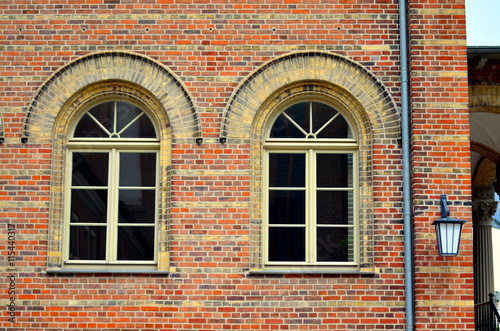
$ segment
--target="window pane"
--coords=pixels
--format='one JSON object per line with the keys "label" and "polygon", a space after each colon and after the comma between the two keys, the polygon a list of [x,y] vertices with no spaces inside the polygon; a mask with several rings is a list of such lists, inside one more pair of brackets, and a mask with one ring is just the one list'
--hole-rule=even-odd
{"label": "window pane", "polygon": [[69,260],[106,260],[105,251],[106,245],[106,226],[70,226],[70,243]]}
{"label": "window pane", "polygon": [[87,189],[71,189],[71,223],[105,223],[107,218],[107,190]]}
{"label": "window pane", "polygon": [[319,227],[317,230],[317,262],[354,262],[354,247],[353,232],[352,228],[339,228]]}
{"label": "window pane", "polygon": [[121,153],[120,156],[120,181],[119,179],[120,186],[131,186],[152,187],[156,186],[156,153]]}
{"label": "window pane", "polygon": [[82,116],[76,127],[75,131],[73,136],[77,138],[108,138],[109,134],[102,129],[87,113]]}
{"label": "window pane", "polygon": [[305,191],[269,191],[269,224],[305,224]]}
{"label": "window pane", "polygon": [[[147,115],[143,113],[141,109],[134,105],[126,102],[117,102],[117,132],[121,132],[119,137],[126,138],[155,138],[156,134],[153,126],[151,121]],[[140,118],[134,121],[139,114],[143,114]],[[120,131],[130,124],[125,131],[122,132]]]}
{"label": "window pane", "polygon": [[119,132],[133,120],[142,113],[142,110],[134,105],[120,100],[117,104],[116,131]]}
{"label": "window pane", "polygon": [[[97,105],[88,111],[108,132],[113,132],[114,114],[114,100],[109,102],[105,102]],[[110,137],[107,133],[104,137]],[[77,127],[81,125],[79,123]]]}
{"label": "window pane", "polygon": [[108,175],[109,153],[84,153],[74,152],[72,162],[72,186],[108,186]]}
{"label": "window pane", "polygon": [[317,224],[342,224],[349,225],[353,224],[353,192],[341,191],[317,191]]}
{"label": "window pane", "polygon": [[270,138],[305,138],[304,132],[301,132],[297,125],[302,128],[305,132],[309,133],[309,102],[302,102],[291,106],[284,111],[296,124],[293,123],[283,115],[281,114],[278,118],[273,124],[270,134]]}
{"label": "window pane", "polygon": [[317,187],[324,187],[336,188],[340,187],[352,187],[353,154],[317,154]]}
{"label": "window pane", "polygon": [[305,261],[305,228],[293,228],[273,227],[269,229],[269,245],[268,249],[269,261]]}
{"label": "window pane", "polygon": [[269,155],[269,187],[305,187],[305,172],[306,168],[305,163],[305,154],[287,153],[274,153]]}
{"label": "window pane", "polygon": [[352,136],[350,132],[349,127],[344,117],[331,107],[325,104],[317,102],[312,102],[313,116],[313,132],[316,133],[320,129],[337,114],[339,115],[317,134],[317,138],[351,138]]}
{"label": "window pane", "polygon": [[140,227],[120,226],[118,229],[118,260],[154,260],[154,227]]}
{"label": "window pane", "polygon": [[120,190],[119,197],[119,223],[155,223],[155,190]]}

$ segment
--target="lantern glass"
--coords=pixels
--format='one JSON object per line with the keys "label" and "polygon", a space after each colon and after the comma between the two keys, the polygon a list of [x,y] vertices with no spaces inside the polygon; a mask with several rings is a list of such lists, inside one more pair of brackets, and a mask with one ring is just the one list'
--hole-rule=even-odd
{"label": "lantern glass", "polygon": [[436,228],[436,232],[438,243],[439,255],[449,255],[453,256],[458,255],[459,251],[460,240],[463,223],[466,221],[455,219],[439,219],[435,220],[434,224]]}

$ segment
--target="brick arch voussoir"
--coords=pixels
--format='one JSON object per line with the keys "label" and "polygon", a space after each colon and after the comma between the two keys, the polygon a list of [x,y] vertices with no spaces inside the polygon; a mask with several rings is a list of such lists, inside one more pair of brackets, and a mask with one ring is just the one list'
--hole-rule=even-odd
{"label": "brick arch voussoir", "polygon": [[479,142],[472,141],[470,142],[471,150],[471,151],[475,152],[488,159],[497,164],[500,164],[500,152],[497,151],[490,147],[480,143]]}
{"label": "brick arch voussoir", "polygon": [[26,115],[25,120],[22,141],[26,142],[32,138],[41,141],[50,139],[55,120],[66,102],[77,93],[87,87],[100,82],[111,81],[122,81],[134,84],[147,91],[156,98],[161,105],[168,119],[173,138],[182,138],[197,137],[201,135],[201,126],[193,100],[187,89],[177,76],[161,63],[143,55],[126,52],[101,52],[87,55],[69,63],[51,75],[45,83],[40,87],[30,105]]}
{"label": "brick arch voussoir", "polygon": [[376,132],[380,133],[382,139],[395,139],[399,137],[400,117],[395,102],[387,89],[376,76],[360,64],[342,56],[323,52],[299,52],[285,55],[264,64],[245,79],[236,90],[224,112],[221,130],[221,136],[229,139],[233,138],[246,139],[251,137],[252,123],[264,104],[278,91],[299,81],[310,81],[325,82],[339,87],[358,101],[364,113],[355,114],[363,126],[368,125]]}

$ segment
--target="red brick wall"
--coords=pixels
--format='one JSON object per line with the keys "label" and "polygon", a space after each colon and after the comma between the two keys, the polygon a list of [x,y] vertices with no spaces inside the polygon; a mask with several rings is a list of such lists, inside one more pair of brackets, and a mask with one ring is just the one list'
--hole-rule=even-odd
{"label": "red brick wall", "polygon": [[[463,2],[446,1],[442,2],[410,0],[410,15],[412,114],[413,197],[415,229],[415,294],[417,302],[416,315],[416,330],[449,329],[473,329],[473,323],[470,302],[473,298],[473,278],[472,271],[466,267],[472,265],[472,239],[469,138],[468,109],[468,85],[466,73],[465,18]],[[440,257],[434,253],[435,243],[431,222],[440,216],[439,209],[435,204],[441,194],[447,194],[451,217],[467,220],[462,238],[460,255],[453,258]]]}
{"label": "red brick wall", "polygon": [[[391,141],[372,146],[373,166],[381,174],[373,183],[373,257],[375,274],[320,274],[249,275],[252,244],[249,238],[251,219],[251,151],[246,140],[219,144],[221,120],[236,87],[267,61],[295,51],[320,51],[345,56],[370,70],[399,103],[398,1],[394,0],[270,1],[137,1],[120,0],[40,1],[4,0],[0,5],[0,103],[5,142],[0,145],[0,216],[2,220],[0,250],[4,267],[9,265],[9,251],[15,252],[14,270],[2,273],[1,299],[4,305],[0,326],[14,330],[110,329],[173,330],[277,329],[320,330],[383,330],[404,329],[405,322],[401,174],[401,150]],[[34,139],[21,144],[26,113],[37,91],[52,74],[70,62],[96,51],[138,52],[164,64],[186,86],[199,115],[203,144],[186,141],[172,145],[172,166],[180,171],[171,180],[170,243],[170,275],[92,274],[45,274],[48,258],[51,185],[54,174],[51,167],[52,144]],[[410,2],[412,88],[413,182],[415,237],[416,330],[473,330],[472,255],[471,221],[467,223],[460,256],[453,258],[438,257],[431,222],[439,213],[439,194],[448,194],[452,216],[470,220],[470,188],[465,47],[464,2],[415,0]],[[15,324],[10,321],[8,303],[15,301]],[[9,250],[9,230],[15,230],[15,248]],[[15,294],[8,291],[14,281]]]}

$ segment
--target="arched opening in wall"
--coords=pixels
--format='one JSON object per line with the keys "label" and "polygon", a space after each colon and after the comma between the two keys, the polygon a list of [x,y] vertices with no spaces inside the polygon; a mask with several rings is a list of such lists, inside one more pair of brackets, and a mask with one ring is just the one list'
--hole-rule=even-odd
{"label": "arched opening in wall", "polygon": [[264,220],[262,250],[264,267],[277,269],[282,267],[287,269],[311,267],[319,268],[326,267],[356,267],[359,263],[359,247],[360,243],[359,226],[358,177],[359,179],[358,135],[357,128],[350,123],[345,109],[334,108],[329,100],[313,94],[303,96],[299,95],[278,106],[270,120],[265,126],[263,172],[263,216]]}
{"label": "arched opening in wall", "polygon": [[[142,269],[149,262],[134,268],[129,267],[135,263],[128,263],[125,267],[105,270],[115,272],[149,272],[168,273],[170,260],[168,234],[171,202],[170,189],[170,179],[172,175],[171,152],[173,141],[177,143],[190,142],[201,136],[201,128],[193,100],[184,84],[164,65],[147,56],[129,52],[113,51],[92,53],[70,62],[56,71],[41,85],[32,101],[25,118],[22,142],[49,144],[52,148],[50,186],[47,272],[81,272],[78,268],[72,270],[66,265],[70,258],[69,247],[73,244],[66,239],[72,231],[77,233],[87,225],[89,232],[98,232],[99,222],[91,222],[87,224],[66,224],[68,211],[71,215],[71,195],[67,194],[68,189],[87,190],[86,186],[74,188],[69,183],[72,179],[68,172],[75,160],[68,152],[74,153],[78,144],[85,145],[85,149],[96,153],[112,147],[109,141],[115,139],[121,150],[108,158],[108,173],[113,172],[116,185],[106,186],[106,190],[120,196],[120,190],[127,191],[128,197],[151,195],[152,189],[157,191],[156,208],[159,212],[153,225],[144,226],[136,222],[133,226],[151,232],[147,227],[155,227],[158,233],[154,255],[155,266]],[[150,184],[129,186],[120,184],[119,166],[124,160],[120,155],[131,156],[148,139],[157,139],[146,143],[153,145],[150,149],[156,152],[158,184],[154,189]],[[106,247],[107,261],[120,260],[110,247]],[[132,225],[126,232],[118,228],[128,226],[120,224],[115,227],[115,238],[120,238],[120,232],[133,233]],[[109,137],[85,137],[87,126],[92,128],[92,132]],[[125,117],[121,110],[116,112],[109,109],[120,109],[122,102],[128,105]],[[121,206],[119,197],[114,203],[118,208],[108,209],[110,215]],[[98,255],[92,253],[78,254],[73,255],[87,258]],[[151,252],[140,257],[140,261],[150,261]],[[88,189],[102,190],[105,188],[90,185]],[[93,109],[109,102],[104,110]],[[138,137],[133,132],[150,132]],[[141,126],[147,118],[151,125]],[[137,261],[135,256],[126,261]],[[118,242],[114,239],[106,243]],[[102,114],[114,114],[107,117]],[[88,140],[83,143],[79,139]],[[154,130],[155,136],[150,135]]]}
{"label": "arched opening in wall", "polygon": [[[381,170],[374,167],[373,146],[392,148],[397,145],[400,134],[400,118],[394,101],[385,86],[374,75],[361,65],[347,58],[333,54],[320,52],[299,52],[288,54],[270,61],[254,71],[235,91],[224,114],[221,129],[221,140],[251,146],[251,197],[249,207],[251,212],[250,235],[250,273],[327,272],[347,272],[372,274],[376,272],[374,241],[375,222],[374,210],[379,202],[374,196],[374,184],[392,172],[397,176],[397,167]],[[296,207],[292,201],[299,196],[309,196],[300,203],[308,203],[307,224],[280,223],[279,217],[273,220],[269,213],[275,203],[285,203],[291,208]],[[300,169],[298,159],[303,159],[308,170],[300,174],[309,178],[308,185],[301,187],[283,187],[278,183],[269,183],[276,171],[272,169],[277,164],[286,164],[287,168]],[[345,203],[338,224],[319,224],[318,217],[323,211],[313,207],[321,196],[340,197]],[[270,245],[270,237],[280,237],[279,232],[290,232],[289,242],[295,242],[295,238],[307,238],[305,244],[296,253],[276,252]],[[324,169],[326,164],[343,164],[342,185],[317,186],[319,169]],[[337,120],[346,124],[351,135],[330,136],[323,129]],[[333,246],[320,247],[321,236],[333,238],[334,233],[338,240],[332,240],[339,248],[337,257],[329,253]],[[293,131],[292,138],[279,133],[274,125]],[[305,122],[314,123],[315,117],[322,126],[310,128],[302,126]],[[326,115],[317,117],[311,109],[321,107]],[[300,256],[300,265],[288,260],[297,260]],[[269,196],[278,197],[270,202]],[[295,120],[294,115],[303,118]]]}
{"label": "arched opening in wall", "polygon": [[259,254],[253,256],[253,272],[373,272],[373,227],[371,178],[372,160],[372,128],[366,117],[364,108],[353,95],[341,87],[323,81],[298,81],[280,88],[262,103],[253,121],[253,158],[259,160],[259,166],[253,168],[254,178],[254,194],[258,198],[260,208],[254,212],[254,217],[262,218],[262,225],[254,229],[253,233]]}
{"label": "arched opening in wall", "polygon": [[53,192],[51,202],[54,214],[51,224],[51,235],[59,240],[50,240],[51,259],[48,272],[156,272],[166,268],[158,262],[167,257],[166,223],[169,193],[167,169],[170,163],[171,134],[164,108],[153,95],[138,85],[123,81],[109,80],[90,84],[70,97],[59,112],[54,125],[53,178],[52,182]]}
{"label": "arched opening in wall", "polygon": [[500,292],[500,256],[494,253],[500,251],[500,229],[498,229],[498,219],[500,219],[500,213],[497,207],[499,199],[500,189],[500,134],[497,129],[500,125],[500,114],[497,107],[474,107],[470,114],[471,136],[471,161],[473,201],[474,243],[474,271],[475,303],[488,302],[488,293]]}

